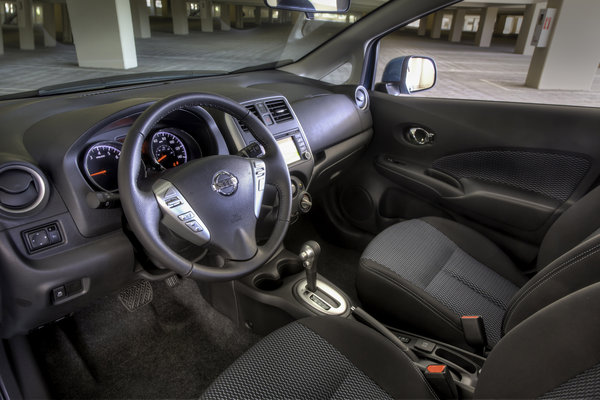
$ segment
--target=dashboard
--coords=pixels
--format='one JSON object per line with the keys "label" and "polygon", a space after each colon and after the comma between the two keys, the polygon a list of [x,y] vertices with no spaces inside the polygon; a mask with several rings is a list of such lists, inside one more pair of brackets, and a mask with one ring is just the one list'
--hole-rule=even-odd
{"label": "dashboard", "polygon": [[[357,105],[354,99],[356,87],[334,86],[282,72],[268,71],[144,85],[108,90],[0,102],[0,118],[5,146],[0,153],[0,289],[1,298],[0,333],[5,338],[22,333],[82,308],[98,297],[120,288],[139,277],[138,273],[148,261],[129,230],[118,200],[117,168],[123,141],[138,117],[154,102],[170,95],[195,91],[221,94],[241,103],[265,125],[276,140],[289,168],[294,196],[294,206],[298,210],[302,193],[318,195],[360,154],[372,137],[372,120],[368,108]],[[195,107],[177,110],[165,116],[153,128],[142,149],[138,180],[150,185],[166,171],[202,157],[236,154],[260,158],[262,150],[244,124],[219,110]]]}

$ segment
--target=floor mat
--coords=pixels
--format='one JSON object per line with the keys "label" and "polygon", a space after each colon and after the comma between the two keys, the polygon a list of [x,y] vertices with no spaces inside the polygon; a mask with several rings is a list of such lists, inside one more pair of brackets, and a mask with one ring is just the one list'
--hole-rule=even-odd
{"label": "floor mat", "polygon": [[184,280],[172,289],[165,282],[152,283],[154,300],[131,313],[124,307],[117,295],[109,296],[69,318],[32,333],[30,339],[42,370],[48,380],[52,396],[59,398],[197,398],[216,376],[259,339],[256,335],[235,326],[233,322],[217,312],[201,297],[197,286],[192,280]]}
{"label": "floor mat", "polygon": [[309,218],[307,216],[300,218],[297,222],[290,226],[284,242],[287,249],[295,253],[299,252],[300,248],[305,241],[312,240],[317,241],[321,247],[321,255],[318,262],[318,272],[338,286],[341,289],[350,297],[355,305],[360,305],[355,285],[358,265],[361,253],[363,249],[350,249],[337,246],[323,239]]}

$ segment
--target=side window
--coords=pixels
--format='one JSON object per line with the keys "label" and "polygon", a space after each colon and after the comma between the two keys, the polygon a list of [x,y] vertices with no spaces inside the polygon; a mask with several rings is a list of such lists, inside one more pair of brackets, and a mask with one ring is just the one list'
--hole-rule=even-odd
{"label": "side window", "polygon": [[[592,19],[588,23],[581,20],[592,8],[600,10],[597,4],[561,5],[559,9],[546,8],[545,3],[536,3],[517,8],[488,7],[484,8],[471,8],[467,5],[451,7],[430,15],[381,38],[375,78],[375,90],[386,92],[393,95],[403,95],[386,82],[393,78],[394,74],[385,73],[400,56],[423,56],[433,58],[437,68],[437,80],[433,88],[409,94],[412,96],[553,104],[600,107],[600,54],[597,42],[600,30]],[[585,29],[580,27],[589,24]]]}

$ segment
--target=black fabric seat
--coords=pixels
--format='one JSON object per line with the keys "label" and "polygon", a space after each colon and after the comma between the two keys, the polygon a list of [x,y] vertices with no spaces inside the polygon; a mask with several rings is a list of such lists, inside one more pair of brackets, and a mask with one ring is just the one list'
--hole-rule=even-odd
{"label": "black fabric seat", "polygon": [[495,244],[474,230],[450,220],[434,217],[405,221],[389,227],[373,239],[361,256],[357,281],[358,294],[367,310],[389,324],[442,340],[469,349],[464,340],[460,320],[462,315],[479,315],[483,317],[489,345],[494,346],[505,332],[539,309],[572,292],[600,280],[600,213],[597,208],[600,203],[600,188],[596,188],[568,209],[551,227],[541,244],[538,259],[538,273],[529,280]]}
{"label": "black fabric seat", "polygon": [[212,399],[279,399],[296,398],[309,399],[358,398],[362,399],[411,398],[433,398],[433,394],[419,370],[390,342],[372,329],[352,320],[335,317],[315,317],[296,321],[269,335],[243,355],[218,378],[204,393],[203,398]]}
{"label": "black fabric seat", "polygon": [[[294,322],[272,333],[232,364],[206,391],[202,397],[208,399],[326,399],[334,398],[359,399],[412,398],[437,398],[422,374],[398,348],[377,332],[355,321],[338,317],[313,317]],[[491,352],[483,367],[475,392],[475,398],[598,398],[600,394],[600,321],[600,283],[579,290],[538,311],[508,332]]]}

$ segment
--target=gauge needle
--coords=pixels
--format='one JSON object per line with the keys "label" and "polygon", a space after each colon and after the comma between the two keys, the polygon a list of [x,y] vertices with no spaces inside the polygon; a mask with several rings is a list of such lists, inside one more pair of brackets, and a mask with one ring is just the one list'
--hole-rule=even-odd
{"label": "gauge needle", "polygon": [[165,155],[163,155],[156,161],[159,163],[167,157],[166,153]]}
{"label": "gauge needle", "polygon": [[103,170],[90,174],[90,176],[94,176],[104,174],[108,173],[107,172],[107,170]]}

